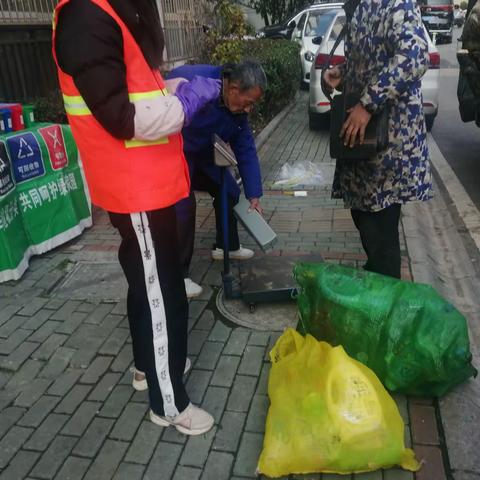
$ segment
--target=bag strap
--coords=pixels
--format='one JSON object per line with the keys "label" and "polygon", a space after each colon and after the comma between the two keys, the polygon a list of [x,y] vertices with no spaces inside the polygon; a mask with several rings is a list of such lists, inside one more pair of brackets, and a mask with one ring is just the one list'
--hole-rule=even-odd
{"label": "bag strap", "polygon": [[[339,34],[330,52],[326,64],[326,68],[322,69],[321,76],[321,83],[323,86],[323,76],[324,72],[330,68],[332,57],[333,59],[334,54],[340,43],[345,37],[351,21],[353,14],[360,3],[361,0],[351,0],[344,3],[344,8],[346,15],[347,20]],[[332,97],[328,90],[329,89],[322,89],[324,93],[330,102],[332,101]]]}

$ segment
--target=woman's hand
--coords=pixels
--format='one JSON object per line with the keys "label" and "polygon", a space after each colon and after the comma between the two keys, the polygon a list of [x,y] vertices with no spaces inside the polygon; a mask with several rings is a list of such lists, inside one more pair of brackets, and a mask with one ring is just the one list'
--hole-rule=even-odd
{"label": "woman's hand", "polygon": [[365,108],[360,102],[352,108],[348,110],[349,115],[343,125],[339,136],[344,139],[344,145],[352,148],[356,145],[357,137],[360,144],[364,144],[365,130],[367,125],[372,115]]}
{"label": "woman's hand", "polygon": [[326,85],[330,88],[330,93],[332,93],[334,89],[337,89],[340,84],[342,80],[342,73],[339,67],[336,66],[324,71],[323,76],[324,81]]}

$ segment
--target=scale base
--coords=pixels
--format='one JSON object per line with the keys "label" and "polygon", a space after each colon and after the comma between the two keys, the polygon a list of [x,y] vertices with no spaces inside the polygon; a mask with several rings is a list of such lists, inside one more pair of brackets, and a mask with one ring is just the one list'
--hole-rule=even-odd
{"label": "scale base", "polygon": [[271,257],[265,256],[252,259],[242,263],[240,276],[242,295],[242,300],[249,306],[252,312],[258,303],[290,301],[295,300],[297,292],[296,285],[292,272],[295,264],[299,262],[318,263],[323,261],[320,255],[292,255],[288,256],[283,256]]}

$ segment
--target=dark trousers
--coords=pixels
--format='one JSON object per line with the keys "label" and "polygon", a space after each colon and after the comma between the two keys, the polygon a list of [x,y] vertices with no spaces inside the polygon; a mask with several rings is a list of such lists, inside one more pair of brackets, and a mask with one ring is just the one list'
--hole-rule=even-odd
{"label": "dark trousers", "polygon": [[362,244],[368,259],[364,267],[366,270],[397,278],[401,278],[401,264],[399,234],[399,224],[401,204],[395,204],[377,212],[369,212],[357,210],[351,210],[351,215],[356,227],[359,231]]}
{"label": "dark trousers", "polygon": [[[223,231],[222,220],[221,191],[220,186],[215,182],[199,168],[194,168],[191,174],[191,191],[189,196],[176,204],[178,226],[177,227],[180,246],[180,258],[182,273],[187,279],[194,248],[196,205],[195,195],[193,190],[204,191],[208,192],[213,199],[213,205],[215,214],[216,228],[216,237],[215,246],[223,249]],[[233,208],[239,200],[228,195],[228,232],[229,250],[233,251],[240,248],[237,219],[234,214]]]}
{"label": "dark trousers", "polygon": [[130,214],[109,213],[112,225],[118,229],[122,239],[119,251],[119,260],[128,283],[127,309],[132,341],[134,361],[137,369],[144,372],[148,383],[151,408],[158,415],[175,416],[188,406],[189,400],[183,381],[183,375],[187,352],[188,305],[183,279],[179,266],[178,246],[175,206],[153,211]]}

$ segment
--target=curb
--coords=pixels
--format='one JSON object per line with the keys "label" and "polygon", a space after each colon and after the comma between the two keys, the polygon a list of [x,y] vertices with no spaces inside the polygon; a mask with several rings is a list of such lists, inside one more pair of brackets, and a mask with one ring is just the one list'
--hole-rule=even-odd
{"label": "curb", "polygon": [[295,102],[299,99],[299,93],[298,90],[293,100],[286,105],[261,131],[255,138],[255,142],[257,151],[261,149],[271,134],[284,119],[291,110],[295,106]]}
{"label": "curb", "polygon": [[465,226],[478,251],[480,252],[480,212],[475,205],[440,150],[432,135],[428,134],[428,143],[430,154],[431,163],[435,171],[437,180],[439,180],[448,196],[448,202],[452,207],[456,209],[459,217]]}

